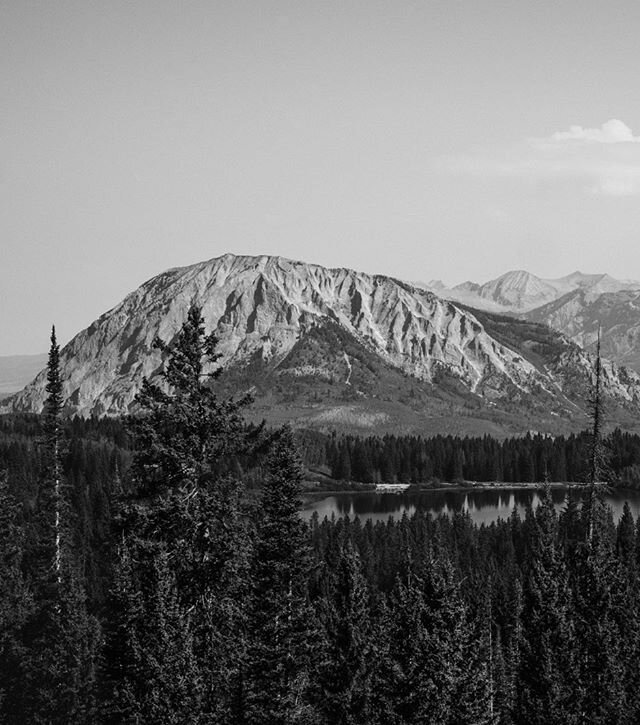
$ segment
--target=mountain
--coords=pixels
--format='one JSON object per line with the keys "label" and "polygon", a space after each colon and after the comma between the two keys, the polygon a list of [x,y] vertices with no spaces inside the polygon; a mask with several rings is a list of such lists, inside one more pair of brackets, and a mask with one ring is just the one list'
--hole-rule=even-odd
{"label": "mountain", "polygon": [[475,295],[481,299],[495,303],[505,309],[518,310],[527,309],[547,301],[555,295],[555,288],[543,280],[525,271],[519,270],[509,272],[474,289],[472,285],[466,283],[453,289],[464,294],[467,298],[471,295]]}
{"label": "mountain", "polygon": [[542,279],[524,271],[512,271],[481,285],[468,281],[451,289],[441,288],[437,293],[446,298],[471,307],[497,313],[514,315],[550,326],[589,351],[594,352],[598,326],[601,326],[602,353],[618,364],[640,372],[640,317],[638,310],[640,283],[632,280],[617,280],[607,274],[585,274],[578,271],[557,279]]}
{"label": "mountain", "polygon": [[548,281],[551,285],[555,286],[560,296],[574,290],[588,290],[594,293],[612,293],[632,289],[640,290],[640,282],[632,280],[617,280],[607,274],[584,274],[580,272],[575,272],[564,277]]}
{"label": "mountain", "polygon": [[425,290],[433,292],[439,294],[443,290],[447,289],[445,284],[441,280],[433,279],[425,283],[418,281],[412,283],[416,288]]}
{"label": "mountain", "polygon": [[577,272],[555,279],[544,279],[522,270],[514,270],[504,274],[483,284],[467,281],[450,289],[440,288],[437,293],[448,299],[489,311],[518,314],[527,312],[550,303],[573,291],[589,291],[593,294],[614,293],[630,289],[640,290],[640,283],[629,280],[617,280],[606,274],[585,274]]}
{"label": "mountain", "polygon": [[599,326],[601,331],[601,349],[603,355],[640,373],[640,291],[632,290],[613,291],[600,293],[597,288],[577,289],[554,301],[529,312],[525,315],[529,320],[546,324],[562,332],[568,337],[587,350],[595,350]]}
{"label": "mountain", "polygon": [[0,397],[4,397],[21,389],[37,375],[47,364],[47,354],[30,355],[0,356]]}
{"label": "mountain", "polygon": [[[217,334],[224,373],[219,382],[226,392],[253,390],[256,400],[253,414],[277,422],[286,419],[302,425],[430,432],[477,433],[514,433],[532,429],[562,432],[584,426],[584,410],[592,362],[578,346],[538,323],[493,315],[457,305],[407,283],[384,276],[374,276],[346,269],[330,269],[276,257],[226,255],[203,263],[169,270],[151,279],[70,341],[61,352],[61,369],[68,411],[86,416],[119,414],[131,410],[143,376],[154,378],[163,362],[153,343],[156,335],[169,342],[181,327],[191,302],[201,305],[207,328]],[[640,419],[640,377],[606,363],[605,389],[618,423],[628,427]],[[46,375],[40,374],[28,387],[10,399],[11,410],[41,410],[45,397]]]}

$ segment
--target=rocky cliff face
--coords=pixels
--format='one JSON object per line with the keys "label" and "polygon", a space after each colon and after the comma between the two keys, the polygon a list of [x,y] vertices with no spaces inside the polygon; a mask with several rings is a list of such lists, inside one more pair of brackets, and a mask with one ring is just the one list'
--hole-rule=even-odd
{"label": "rocky cliff face", "polygon": [[[421,380],[431,380],[437,370],[445,368],[473,391],[485,377],[488,366],[516,384],[525,384],[535,369],[508,349],[494,343],[473,316],[428,292],[391,278],[368,275],[345,269],[329,269],[273,257],[239,257],[227,255],[204,263],[168,271],[148,281],[78,335],[61,352],[61,366],[69,408],[83,415],[120,413],[129,409],[143,376],[153,376],[162,360],[152,346],[155,336],[169,341],[179,330],[191,301],[201,305],[208,330],[214,330],[220,339],[221,362],[226,368],[244,362],[257,352],[274,366],[287,355],[303,331],[327,318],[336,322],[388,363]],[[41,409],[45,396],[45,377],[41,375],[12,401],[15,409]]]}
{"label": "rocky cliff face", "polygon": [[[516,404],[526,398],[565,410],[575,404],[565,400],[562,384],[549,361],[572,348],[566,340],[555,341],[554,355],[546,354],[545,362],[526,341],[538,328],[507,334],[502,330],[490,331],[473,312],[406,283],[383,276],[373,276],[346,269],[330,269],[270,256],[252,257],[227,255],[192,266],[170,270],[148,281],[78,335],[61,352],[61,369],[69,411],[84,415],[118,414],[130,410],[143,377],[154,377],[163,361],[152,345],[156,335],[168,342],[179,331],[192,301],[201,306],[207,329],[217,333],[222,366],[242,381],[242,370],[258,370],[261,377],[278,374],[273,380],[327,380],[343,367],[341,384],[361,403],[368,393],[355,385],[374,391],[374,377],[378,382],[372,397],[394,401],[394,392],[380,389],[385,370],[395,371],[392,385],[400,391],[403,377],[434,391],[445,381],[450,399],[468,396],[495,407],[507,399]],[[46,397],[43,373],[10,401],[14,410],[40,410]],[[616,371],[612,369],[611,394],[627,404],[635,404],[637,376],[621,386]]]}
{"label": "rocky cliff face", "polygon": [[472,282],[466,282],[451,289],[442,286],[436,294],[464,305],[490,312],[508,314],[545,324],[561,332],[584,349],[593,352],[599,325],[601,329],[603,355],[620,365],[627,366],[640,373],[640,283],[632,280],[617,280],[606,274],[585,274],[578,272],[556,279],[542,279],[523,271],[512,271],[482,285]]}
{"label": "rocky cliff face", "polygon": [[636,290],[626,290],[601,293],[598,287],[586,289],[577,289],[550,303],[527,313],[528,319],[546,324],[562,332],[568,337],[586,350],[594,351],[599,327],[601,332],[601,354],[640,373],[640,292]]}

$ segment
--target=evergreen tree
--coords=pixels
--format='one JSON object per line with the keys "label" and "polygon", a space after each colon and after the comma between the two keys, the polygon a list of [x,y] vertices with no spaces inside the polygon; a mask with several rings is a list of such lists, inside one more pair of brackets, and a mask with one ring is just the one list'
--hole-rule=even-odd
{"label": "evergreen tree", "polygon": [[7,723],[16,723],[22,719],[22,682],[25,653],[20,634],[31,608],[31,599],[22,570],[24,550],[24,535],[20,520],[20,507],[9,491],[6,472],[0,472],[0,721]]}
{"label": "evergreen tree", "polygon": [[106,608],[105,625],[105,641],[102,654],[100,705],[101,721],[108,725],[127,722],[143,722],[144,716],[140,704],[144,695],[144,691],[150,684],[146,678],[142,667],[144,643],[140,641],[140,624],[143,620],[144,610],[142,595],[135,576],[134,567],[126,541],[119,546]]}
{"label": "evergreen tree", "polygon": [[63,531],[68,536],[70,532],[68,502],[63,496],[62,465],[63,445],[62,420],[62,386],[59,368],[59,349],[53,327],[47,369],[47,394],[42,415],[41,470],[35,509],[28,547],[28,567],[32,577],[37,583],[37,596],[40,605],[45,611],[55,605],[61,570],[61,548]]}
{"label": "evergreen tree", "polygon": [[575,635],[573,629],[568,576],[563,556],[558,546],[558,521],[548,486],[535,514],[529,509],[527,516],[529,533],[528,558],[523,595],[523,648],[520,664],[516,721],[534,724],[579,722],[577,712],[577,682],[573,675],[578,664],[575,649]]}
{"label": "evergreen tree", "polygon": [[636,541],[635,522],[628,502],[624,502],[623,511],[617,526],[616,547],[618,558],[622,563],[626,565],[631,575],[635,575],[635,563]]}
{"label": "evergreen tree", "polygon": [[608,469],[603,442],[602,429],[604,422],[604,409],[602,389],[602,364],[600,354],[600,328],[598,332],[594,376],[591,395],[588,402],[590,416],[592,424],[589,453],[589,481],[591,485],[604,480]]}
{"label": "evergreen tree", "polygon": [[101,716],[104,723],[161,723],[169,725],[194,725],[201,722],[202,686],[193,650],[188,616],[178,601],[174,578],[168,563],[167,553],[162,546],[137,547],[137,555],[141,558],[134,563],[124,543],[120,551],[119,565],[111,594],[110,618],[105,651],[106,665],[103,672],[105,686]]}
{"label": "evergreen tree", "polygon": [[312,716],[309,703],[310,687],[310,665],[315,639],[312,614],[308,601],[307,575],[310,551],[306,527],[298,515],[298,499],[302,470],[291,429],[285,426],[280,433],[269,456],[267,474],[262,488],[256,530],[252,572],[253,587],[249,625],[249,640],[247,686],[247,723],[268,723],[279,725],[308,721]]}
{"label": "evergreen tree", "polygon": [[140,413],[131,419],[131,428],[137,447],[132,469],[135,482],[144,493],[162,492],[175,487],[190,490],[197,486],[202,477],[209,477],[213,468],[220,467],[227,456],[246,448],[247,434],[241,412],[251,400],[248,396],[238,400],[219,398],[211,384],[221,373],[223,369],[213,367],[221,355],[216,351],[217,339],[214,333],[206,335],[200,307],[191,304],[184,324],[174,340],[167,344],[157,337],[153,345],[161,351],[166,361],[158,383],[152,383],[146,377],[136,398]]}
{"label": "evergreen tree", "polygon": [[[117,530],[126,547],[115,561],[115,580],[123,583],[112,592],[104,670],[108,681],[109,718],[126,709],[144,685],[145,671],[137,662],[155,662],[161,652],[169,652],[156,676],[160,684],[153,701],[146,700],[145,708],[172,722],[198,716],[212,722],[229,723],[241,721],[249,545],[246,516],[242,509],[243,486],[224,472],[229,468],[230,454],[248,449],[250,434],[239,413],[248,400],[219,399],[211,384],[220,371],[206,372],[217,359],[215,335],[206,335],[200,308],[191,305],[182,328],[171,343],[155,342],[166,358],[158,385],[145,380],[137,400],[140,410],[130,423],[136,447],[132,470],[133,495],[120,500]],[[184,692],[184,677],[163,686],[164,670],[177,672],[184,668],[193,673],[194,693]],[[125,590],[128,585],[140,589],[136,596]],[[120,670],[119,660],[130,664]],[[144,628],[135,624],[142,616]]]}
{"label": "evergreen tree", "polygon": [[337,564],[326,576],[320,613],[323,629],[323,651],[318,672],[321,691],[320,703],[327,722],[345,725],[368,724],[373,721],[372,694],[374,668],[376,663],[376,645],[371,617],[368,587],[363,575],[360,559],[351,542],[344,542],[341,548]]}
{"label": "evergreen tree", "polygon": [[489,721],[483,712],[487,707],[485,674],[478,669],[478,659],[473,653],[472,634],[451,566],[447,561],[430,558],[418,572],[408,570],[404,578],[398,580],[389,601],[388,612],[388,648],[378,684],[378,696],[383,712],[380,721],[386,723],[484,723]]}
{"label": "evergreen tree", "polygon": [[224,478],[216,482],[215,493],[200,497],[196,519],[197,524],[188,555],[195,559],[188,569],[197,575],[182,583],[183,599],[191,604],[191,616],[195,651],[198,659],[203,686],[203,710],[213,721],[229,725],[244,723],[247,631],[251,591],[250,572],[251,543],[248,528],[250,518],[243,500],[244,488],[234,479]]}
{"label": "evergreen tree", "polygon": [[595,521],[604,505],[603,490],[600,484],[610,480],[611,474],[608,462],[609,457],[603,440],[602,431],[604,423],[604,406],[602,388],[602,366],[600,354],[600,328],[598,332],[594,376],[591,395],[589,399],[589,412],[592,424],[589,443],[589,472],[588,477],[589,487],[583,505],[583,516],[585,520],[588,539],[591,540],[594,534]]}
{"label": "evergreen tree", "polygon": [[59,367],[59,350],[53,328],[47,370],[47,394],[43,415],[43,466],[26,561],[33,598],[33,607],[23,629],[24,643],[26,648],[23,690],[23,716],[25,722],[68,725],[93,722],[94,711],[95,651],[98,638],[97,622],[88,612],[80,563],[76,558],[68,493],[62,474],[63,437],[62,432],[62,386]]}
{"label": "evergreen tree", "polygon": [[617,528],[616,551],[612,592],[612,615],[617,627],[616,637],[621,644],[620,649],[624,695],[624,705],[621,709],[621,723],[636,723],[640,718],[640,672],[637,666],[640,656],[640,604],[638,575],[635,559],[636,540],[635,523],[629,505],[625,503]]}
{"label": "evergreen tree", "polygon": [[575,616],[575,629],[579,655],[577,668],[582,699],[580,711],[583,717],[594,723],[622,722],[625,711],[623,642],[620,638],[616,602],[621,583],[619,578],[620,572],[614,559],[615,531],[609,509],[596,497],[590,512],[591,537],[577,549],[575,558],[572,563]]}

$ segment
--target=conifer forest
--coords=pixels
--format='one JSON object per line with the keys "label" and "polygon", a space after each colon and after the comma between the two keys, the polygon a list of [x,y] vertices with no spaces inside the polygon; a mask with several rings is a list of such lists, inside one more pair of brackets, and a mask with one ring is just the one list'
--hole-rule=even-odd
{"label": "conifer forest", "polygon": [[[0,721],[9,725],[206,725],[405,725],[637,724],[640,720],[640,525],[627,505],[616,523],[604,501],[600,481],[633,484],[639,477],[640,439],[617,431],[605,439],[596,424],[590,433],[554,439],[531,435],[512,440],[322,435],[248,424],[244,416],[250,397],[222,398],[216,391],[216,338],[205,334],[201,310],[193,305],[181,330],[171,344],[158,342],[166,361],[159,382],[145,381],[137,397],[138,412],[124,421],[67,419],[55,331],[50,344],[46,405],[42,416],[7,415],[0,423]],[[422,513],[377,523],[349,518],[304,521],[299,515],[302,472],[316,466],[329,471],[335,480],[421,482],[438,480],[587,481],[579,499],[569,498],[558,513],[546,488],[539,506],[488,525],[475,525],[467,513],[436,516]]]}

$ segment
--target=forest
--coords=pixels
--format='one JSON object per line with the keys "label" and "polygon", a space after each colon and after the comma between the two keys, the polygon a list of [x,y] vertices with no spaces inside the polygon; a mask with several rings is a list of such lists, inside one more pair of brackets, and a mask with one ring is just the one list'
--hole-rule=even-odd
{"label": "forest", "polygon": [[[432,484],[469,481],[526,483],[545,482],[583,482],[588,479],[591,439],[591,432],[554,437],[538,434],[500,440],[489,436],[469,437],[438,436],[427,438],[416,436],[387,436],[321,435],[312,431],[303,431],[298,435],[305,465],[312,470],[322,470],[336,480],[370,483],[393,483]],[[611,484],[623,487],[635,487],[639,481],[640,436],[616,429],[601,440],[607,454],[607,479]]]}
{"label": "forest", "polygon": [[[159,343],[166,362],[158,384],[145,380],[137,399],[139,412],[125,421],[66,419],[55,332],[50,347],[46,404],[42,416],[10,416],[0,423],[0,723],[335,724],[472,723],[640,723],[640,526],[627,507],[617,524],[603,501],[601,479],[620,481],[637,469],[639,438],[618,431],[602,440],[597,426],[588,434],[553,439],[535,435],[511,440],[320,435],[249,425],[242,416],[250,398],[221,398],[216,392],[216,338],[205,334],[201,311],[195,306],[172,344]],[[316,468],[343,480],[587,480],[581,501],[568,500],[558,515],[546,488],[539,507],[486,526],[475,526],[467,514],[435,517],[425,514],[375,524],[347,518],[302,521],[298,499],[305,471]]]}

